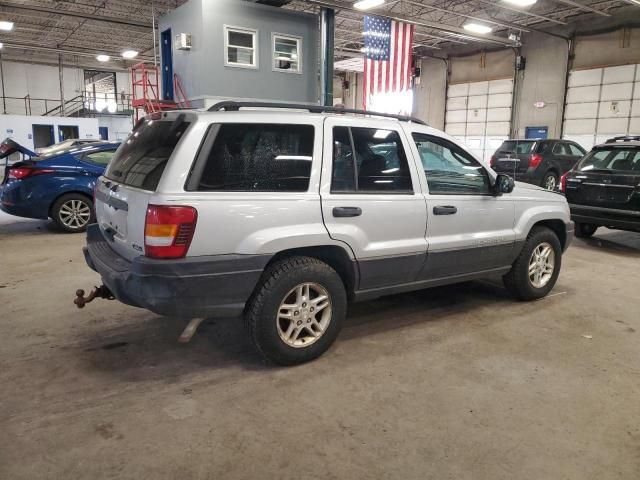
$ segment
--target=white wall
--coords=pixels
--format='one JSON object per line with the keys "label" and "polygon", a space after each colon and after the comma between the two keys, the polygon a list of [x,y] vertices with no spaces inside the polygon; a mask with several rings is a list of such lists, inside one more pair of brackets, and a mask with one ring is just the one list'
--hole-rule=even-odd
{"label": "white wall", "polygon": [[109,140],[123,140],[128,136],[132,129],[133,125],[133,121],[132,117],[118,116],[102,116],[97,118],[99,127],[107,127],[108,129]]}
{"label": "white wall", "polygon": [[70,126],[78,126],[79,134],[79,138],[90,138],[99,139],[98,120],[94,118],[86,118],[64,117],[42,116],[8,115],[0,115],[0,139],[10,138],[22,145],[30,149],[34,149],[33,137],[33,125],[53,125],[56,143],[59,138],[58,125]]}

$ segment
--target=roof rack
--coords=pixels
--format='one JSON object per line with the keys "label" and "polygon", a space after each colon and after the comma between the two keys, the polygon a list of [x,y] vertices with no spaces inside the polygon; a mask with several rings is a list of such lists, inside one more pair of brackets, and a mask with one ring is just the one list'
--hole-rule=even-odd
{"label": "roof rack", "polygon": [[625,142],[640,141],[640,136],[636,135],[625,135],[621,136],[617,136],[609,139],[604,143],[609,144],[619,142]]}
{"label": "roof rack", "polygon": [[290,109],[305,110],[311,113],[332,113],[343,114],[348,113],[397,119],[398,120],[412,122],[423,125],[428,125],[423,121],[412,116],[397,115],[385,113],[338,107],[334,107],[311,104],[297,104],[266,102],[248,102],[222,101],[211,106],[207,111],[212,112],[224,110],[225,111],[237,111],[241,108],[259,108]]}

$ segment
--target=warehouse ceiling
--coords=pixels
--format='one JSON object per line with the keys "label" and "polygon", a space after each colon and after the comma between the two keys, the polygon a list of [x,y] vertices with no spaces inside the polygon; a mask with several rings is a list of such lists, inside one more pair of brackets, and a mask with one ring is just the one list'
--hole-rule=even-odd
{"label": "warehouse ceiling", "polygon": [[[0,0],[0,19],[15,22],[14,31],[0,33],[0,42],[4,43],[2,59],[38,62],[55,63],[61,53],[64,63],[98,67],[125,68],[138,61],[153,61],[154,51],[152,19],[183,4],[187,0]],[[611,16],[621,8],[638,2],[634,0],[603,1],[575,0],[541,0],[527,8],[517,7],[505,1],[473,0],[388,0],[385,4],[368,12],[416,22],[415,48],[418,55],[432,55],[456,47],[468,45],[478,48],[491,48],[516,45],[516,41],[508,39],[509,34],[520,34],[533,30],[564,26],[584,18],[602,18]],[[358,56],[362,47],[362,23],[363,13],[355,10],[352,1],[338,0],[257,0],[295,10],[317,13],[322,5],[336,7],[336,57]],[[488,34],[472,34],[462,28],[468,22],[480,23],[492,27],[493,31]],[[135,61],[125,61],[119,56],[123,50],[135,50],[141,53]],[[111,62],[102,65],[94,59],[97,54],[111,55]]]}

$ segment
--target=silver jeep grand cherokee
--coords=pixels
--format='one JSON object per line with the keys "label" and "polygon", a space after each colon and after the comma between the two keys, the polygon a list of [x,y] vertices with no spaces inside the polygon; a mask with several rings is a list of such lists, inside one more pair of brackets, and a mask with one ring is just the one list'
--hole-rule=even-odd
{"label": "silver jeep grand cherokee", "polygon": [[[84,251],[88,265],[100,274],[104,285],[96,294],[161,314],[191,318],[243,315],[253,342],[266,359],[279,364],[298,364],[318,357],[335,341],[350,302],[499,274],[517,299],[530,300],[545,296],[553,287],[559,275],[562,254],[574,236],[568,205],[563,195],[512,181],[510,177],[496,174],[451,137],[410,118],[315,106],[223,102],[206,111],[187,111],[153,114],[142,121],[118,150],[94,192],[97,223],[89,228]],[[86,302],[80,291],[76,302],[81,306]]]}

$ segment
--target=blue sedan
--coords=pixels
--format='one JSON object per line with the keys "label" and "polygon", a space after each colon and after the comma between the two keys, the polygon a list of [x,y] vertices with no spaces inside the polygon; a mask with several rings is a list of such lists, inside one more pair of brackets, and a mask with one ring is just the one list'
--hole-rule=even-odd
{"label": "blue sedan", "polygon": [[[10,139],[6,139],[0,146],[0,159],[7,158],[4,176],[0,189],[0,209],[10,214],[28,218],[43,219],[52,218],[63,232],[83,232],[89,224],[95,222],[95,214],[93,204],[93,192],[97,178],[102,174],[119,145],[115,142],[97,142],[74,147],[48,154],[40,155],[27,149]],[[22,154],[22,160],[9,165],[9,156]]]}

